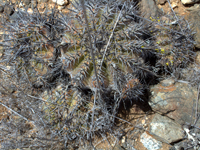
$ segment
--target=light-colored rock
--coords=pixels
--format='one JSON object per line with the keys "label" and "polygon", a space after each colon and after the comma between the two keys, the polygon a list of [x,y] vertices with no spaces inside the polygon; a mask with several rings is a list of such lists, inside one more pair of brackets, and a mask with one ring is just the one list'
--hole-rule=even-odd
{"label": "light-colored rock", "polygon": [[153,119],[150,125],[150,132],[163,139],[156,139],[160,141],[165,141],[167,143],[171,143],[179,140],[184,138],[184,132],[181,127],[182,126],[176,123],[172,120],[164,116],[157,114],[156,114]]}
{"label": "light-colored rock", "polygon": [[55,3],[57,3],[57,4],[62,6],[68,4],[69,3],[68,0],[51,0]]}
{"label": "light-colored rock", "polygon": [[175,82],[175,80],[173,79],[166,79],[161,81],[161,85],[166,87],[167,86],[173,85]]}
{"label": "light-colored rock", "polygon": [[64,6],[60,6],[59,4],[58,9],[59,11],[60,9],[60,11],[64,9],[66,7]]}
{"label": "light-colored rock", "polygon": [[23,2],[20,2],[19,4],[19,8],[23,8],[24,6]]}
{"label": "light-colored rock", "polygon": [[178,6],[178,2],[172,2],[172,4],[171,5],[173,9],[177,8]]}
{"label": "light-colored rock", "polygon": [[200,4],[194,4],[194,6],[192,6],[186,9],[186,10],[191,11],[193,11],[197,9],[200,9]]}
{"label": "light-colored rock", "polygon": [[153,138],[145,132],[140,136],[140,141],[144,146],[145,147],[147,148],[145,149],[152,150],[157,150],[161,148],[162,146],[162,142],[158,141],[157,140]]}
{"label": "light-colored rock", "polygon": [[200,0],[181,0],[181,1],[184,5],[198,3],[196,2],[200,2]]}
{"label": "light-colored rock", "polygon": [[33,9],[29,8],[28,8],[27,12],[30,14],[33,14]]}

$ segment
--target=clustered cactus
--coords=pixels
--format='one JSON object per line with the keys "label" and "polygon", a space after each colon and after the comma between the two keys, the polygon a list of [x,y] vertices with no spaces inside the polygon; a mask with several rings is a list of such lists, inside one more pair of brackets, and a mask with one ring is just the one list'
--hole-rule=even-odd
{"label": "clustered cactus", "polygon": [[[1,30],[1,58],[0,56],[2,82],[1,89],[1,96],[6,100],[0,103],[11,110],[9,113],[10,117],[1,121],[4,128],[0,136],[4,136],[2,145],[5,148],[21,148],[25,147],[36,148],[42,147],[54,149],[60,147],[80,146],[81,142],[84,142],[88,140],[93,141],[96,136],[105,136],[109,133],[118,137],[122,136],[118,130],[116,124],[116,117],[121,113],[127,112],[135,104],[145,111],[152,109],[148,106],[149,96],[149,85],[156,83],[163,74],[172,72],[178,68],[187,66],[194,56],[193,47],[193,40],[191,31],[187,22],[183,19],[165,15],[155,19],[151,18],[144,19],[136,2],[129,0],[125,1],[121,0],[84,0],[84,8],[78,0],[72,2],[67,14],[63,14],[55,9],[40,14],[36,8],[31,14],[26,11],[19,10],[15,13],[17,17],[8,22],[2,19]],[[7,131],[12,133],[6,136],[4,135]]]}

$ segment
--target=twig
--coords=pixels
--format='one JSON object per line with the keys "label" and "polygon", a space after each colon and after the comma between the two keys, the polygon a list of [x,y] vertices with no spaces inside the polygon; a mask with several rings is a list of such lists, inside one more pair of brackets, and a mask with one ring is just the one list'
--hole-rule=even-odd
{"label": "twig", "polygon": [[184,35],[184,33],[182,29],[180,23],[179,25],[179,20],[176,15],[173,9],[169,0],[167,0],[172,11],[177,21],[183,35]]}
{"label": "twig", "polygon": [[[84,0],[80,0],[81,2],[81,3],[83,10],[85,20],[88,32],[90,48],[90,50],[92,58],[94,70],[97,82],[97,85],[100,92],[101,92],[100,88],[101,89],[99,80],[97,75],[97,71],[95,62],[93,49],[92,46],[92,41],[91,36],[89,30],[90,32],[89,25],[87,17],[86,10],[84,3]],[[94,122],[94,114],[96,99],[97,89],[95,89],[94,103],[92,115],[92,124],[90,128],[90,135],[91,133],[92,128],[93,130]],[[99,92],[99,97],[101,100],[101,95]]]}
{"label": "twig", "polygon": [[110,36],[107,44],[104,52],[103,57],[101,61],[100,69],[100,71],[103,64],[103,60],[104,61],[107,50],[110,43],[111,38],[113,37],[114,31],[118,22],[122,11],[124,7],[125,3],[124,4],[120,12],[116,21],[112,32]]}
{"label": "twig", "polygon": [[196,110],[195,117],[194,126],[196,124],[199,117],[198,116],[198,103],[199,97],[200,85],[198,86],[198,90],[196,102]]}
{"label": "twig", "polygon": [[29,120],[15,111],[4,104],[0,102],[0,104],[6,108],[14,113],[25,120],[29,122],[31,122]]}

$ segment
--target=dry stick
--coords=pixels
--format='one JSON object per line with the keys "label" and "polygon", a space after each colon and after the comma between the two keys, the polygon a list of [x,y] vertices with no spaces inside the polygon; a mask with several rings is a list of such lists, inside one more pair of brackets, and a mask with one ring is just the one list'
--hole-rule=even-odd
{"label": "dry stick", "polygon": [[[94,70],[97,82],[98,89],[99,89],[101,93],[100,85],[99,80],[97,74],[96,66],[95,63],[94,54],[92,46],[92,42],[90,33],[89,30],[90,32],[89,25],[87,17],[86,10],[84,3],[84,0],[80,0],[81,2],[81,3],[83,10],[85,20],[88,32],[90,48],[90,50],[92,58]],[[90,129],[90,131],[92,130],[94,122],[94,110],[96,101],[96,97],[97,89],[95,89],[94,103],[92,117],[92,125]],[[100,97],[99,98],[101,99],[101,94],[99,94]]]}
{"label": "dry stick", "polygon": [[15,111],[10,108],[4,104],[0,102],[0,104],[6,108],[11,111],[25,120],[29,122],[31,122],[29,120]]}
{"label": "dry stick", "polygon": [[105,58],[106,53],[109,45],[110,43],[111,38],[113,37],[114,31],[118,22],[122,11],[124,7],[125,3],[124,4],[120,12],[116,21],[112,32],[110,36],[107,44],[105,49],[103,57],[101,62],[100,71],[102,66],[102,65]]}
{"label": "dry stick", "polygon": [[39,97],[36,97],[28,94],[26,95],[32,98],[40,100],[44,102],[47,102],[53,104],[57,104],[49,101],[47,101]]}
{"label": "dry stick", "polygon": [[198,86],[198,90],[196,102],[196,110],[195,119],[194,126],[196,124],[199,117],[198,116],[198,103],[199,97],[200,85]]}
{"label": "dry stick", "polygon": [[177,20],[179,26],[183,35],[184,35],[184,33],[182,29],[180,23],[179,25],[179,20],[176,15],[173,9],[169,0],[167,0],[172,11],[174,15]]}
{"label": "dry stick", "polygon": [[[94,145],[95,148],[104,141],[107,140],[107,141],[111,147],[113,147],[115,146],[111,146],[108,140],[107,139],[112,136],[110,134],[109,136],[105,137],[107,136],[103,136],[104,138],[100,141]],[[115,145],[115,144],[114,143],[114,145]]]}

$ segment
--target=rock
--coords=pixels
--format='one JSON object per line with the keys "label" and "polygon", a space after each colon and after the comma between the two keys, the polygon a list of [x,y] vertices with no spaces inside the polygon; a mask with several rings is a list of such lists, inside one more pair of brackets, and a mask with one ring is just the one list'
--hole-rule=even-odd
{"label": "rock", "polygon": [[181,0],[181,1],[184,5],[198,3],[196,2],[200,2],[200,0]]}
{"label": "rock", "polygon": [[157,4],[163,5],[164,4],[168,1],[166,0],[156,0]]}
{"label": "rock", "polygon": [[[191,123],[192,123],[196,120],[195,115],[193,112],[195,107],[197,95],[197,89],[196,87],[192,87],[185,83],[177,83],[168,86],[164,86],[161,84],[155,85],[155,86],[151,88],[153,97],[152,97],[150,105],[154,111],[156,111],[164,114],[170,118],[174,119],[178,124],[185,124],[186,122]],[[196,126],[200,125],[200,121],[198,121]],[[200,109],[200,105],[199,104],[198,109],[199,110]]]}
{"label": "rock", "polygon": [[23,0],[23,5],[24,3],[26,7],[27,6],[31,3],[31,0]]}
{"label": "rock", "polygon": [[41,0],[41,2],[46,3],[48,3],[49,0]]}
{"label": "rock", "polygon": [[17,19],[19,19],[19,14],[18,13],[20,12],[16,11],[12,14],[13,15],[9,17],[10,21],[12,22],[16,20]]}
{"label": "rock", "polygon": [[65,9],[65,6],[58,6],[58,8],[57,9],[61,11],[61,10]]}
{"label": "rock", "polygon": [[197,56],[196,54],[196,59],[195,60],[196,64],[200,65],[200,52],[198,51],[196,52]]}
{"label": "rock", "polygon": [[194,4],[194,6],[192,6],[186,9],[186,10],[191,11],[195,10],[200,8],[200,4]]}
{"label": "rock", "polygon": [[145,149],[152,150],[157,150],[161,148],[162,146],[162,142],[158,141],[157,140],[153,138],[145,132],[140,136],[140,141],[144,146],[145,147],[147,148]]}
{"label": "rock", "polygon": [[162,86],[165,86],[166,87],[174,84],[175,82],[175,80],[173,79],[166,79],[160,82]]}
{"label": "rock", "polygon": [[160,12],[160,11],[155,2],[153,1],[155,0],[142,0],[141,3],[141,7],[143,14],[144,12],[144,16],[145,18],[154,17],[158,17],[158,15]]}
{"label": "rock", "polygon": [[191,27],[193,31],[194,32],[195,32],[194,38],[196,43],[195,44],[196,47],[199,48],[200,48],[200,9],[199,5],[196,5],[195,9],[193,9],[191,10],[188,18],[191,25],[192,25]]}
{"label": "rock", "polygon": [[23,8],[24,6],[24,5],[21,1],[19,4],[19,8]]}
{"label": "rock", "polygon": [[11,5],[6,5],[4,8],[4,13],[8,15],[9,16],[11,16],[14,12],[14,7],[10,6]]}
{"label": "rock", "polygon": [[[162,141],[166,143],[170,143],[178,141],[184,138],[184,133],[182,129],[181,125],[180,125],[176,123],[172,120],[164,116],[162,116],[158,114],[156,114],[153,119],[150,125],[150,132],[158,136],[157,138],[157,140]],[[161,139],[159,139],[159,138],[163,138]]]}
{"label": "rock", "polygon": [[44,10],[47,6],[46,7],[45,3],[41,3],[39,6],[39,8],[38,8],[40,12],[43,12]]}
{"label": "rock", "polygon": [[177,8],[178,6],[178,2],[172,2],[172,4],[171,5],[173,9]]}
{"label": "rock", "polygon": [[33,14],[33,9],[29,8],[28,8],[27,12],[30,14]]}
{"label": "rock", "polygon": [[58,4],[59,5],[64,6],[62,5],[66,5],[70,2],[67,0],[52,0],[53,2]]}
{"label": "rock", "polygon": [[4,8],[1,4],[0,6],[0,13],[3,13],[4,9]]}

